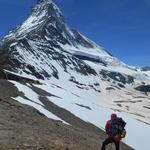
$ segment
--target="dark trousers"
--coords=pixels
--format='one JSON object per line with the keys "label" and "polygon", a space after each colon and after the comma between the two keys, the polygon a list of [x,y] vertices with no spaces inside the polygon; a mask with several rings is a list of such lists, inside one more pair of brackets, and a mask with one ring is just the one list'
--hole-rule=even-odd
{"label": "dark trousers", "polygon": [[120,141],[116,142],[112,137],[108,137],[102,144],[102,146],[101,150],[105,150],[106,145],[111,144],[109,143],[114,143],[116,148],[116,150],[120,150],[119,146],[120,148]]}

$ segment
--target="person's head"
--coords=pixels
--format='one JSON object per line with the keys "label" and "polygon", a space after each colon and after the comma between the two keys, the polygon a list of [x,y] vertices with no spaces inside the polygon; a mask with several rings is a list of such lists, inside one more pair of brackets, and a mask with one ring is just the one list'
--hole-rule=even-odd
{"label": "person's head", "polygon": [[111,115],[111,119],[115,118],[116,116],[117,118],[117,114],[113,113]]}

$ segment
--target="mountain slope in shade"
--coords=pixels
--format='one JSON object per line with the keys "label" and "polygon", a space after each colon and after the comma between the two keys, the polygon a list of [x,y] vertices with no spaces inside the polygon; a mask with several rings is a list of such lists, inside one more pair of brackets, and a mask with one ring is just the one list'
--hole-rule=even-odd
{"label": "mountain slope in shade", "polygon": [[[89,122],[100,128],[102,128],[111,111],[115,111],[122,112],[119,114],[129,120],[128,130],[136,133],[136,129],[142,126],[149,129],[150,119],[149,117],[150,113],[150,93],[149,89],[150,81],[150,75],[149,70],[128,66],[113,56],[105,49],[75,30],[72,30],[65,24],[63,14],[55,4],[50,0],[39,0],[35,7],[32,10],[27,20],[12,30],[4,37],[0,46],[0,65],[1,69],[0,77],[15,81],[9,81],[17,87],[19,91],[24,93],[24,96],[18,96],[12,98],[20,102],[33,107],[48,117],[58,120],[64,121],[64,123],[70,124],[67,119],[62,119],[63,116],[58,116],[45,108],[48,104],[41,100],[38,94],[33,91],[33,86],[52,94],[54,96],[46,96],[47,100],[62,108],[67,110],[84,121]],[[140,150],[140,146],[136,144],[138,140],[141,141],[141,137],[135,141],[129,133],[126,143]],[[132,124],[134,123],[141,125],[134,129],[133,129]],[[26,81],[26,85],[22,85],[22,81]],[[145,131],[141,130],[141,134],[145,133]],[[148,139],[146,136],[143,141],[143,142]],[[100,118],[101,114],[105,119]]]}

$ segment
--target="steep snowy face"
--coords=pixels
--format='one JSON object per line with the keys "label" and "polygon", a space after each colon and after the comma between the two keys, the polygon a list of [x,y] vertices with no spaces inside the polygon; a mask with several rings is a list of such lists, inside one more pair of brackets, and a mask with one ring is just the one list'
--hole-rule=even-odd
{"label": "steep snowy face", "polygon": [[89,60],[93,61],[107,65],[111,64],[116,65],[124,65],[123,63],[118,60],[118,59],[113,57],[102,47],[98,45],[78,32],[74,30],[70,30],[66,24],[65,24],[63,15],[62,13],[56,5],[50,0],[40,0],[42,1],[38,1],[37,5],[33,8],[30,15],[28,19],[16,28],[8,33],[4,38],[3,41],[7,46],[9,45],[13,46],[19,41],[27,39],[33,39],[37,41],[46,41],[53,47],[60,47],[66,51],[73,54],[77,57],[85,60]]}
{"label": "steep snowy face", "polygon": [[30,15],[28,19],[16,28],[8,33],[9,34],[4,37],[2,46],[0,46],[1,59],[0,61],[1,67],[9,70],[13,70],[20,73],[29,74],[41,79],[53,77],[58,78],[59,67],[63,71],[67,73],[74,71],[78,72],[78,73],[86,75],[91,74],[96,75],[96,72],[88,65],[79,59],[78,59],[72,54],[71,50],[63,47],[64,46],[68,46],[76,48],[81,40],[81,45],[85,47],[89,47],[93,48],[92,43],[81,36],[80,37],[76,35],[68,28],[64,21],[63,15],[59,9],[52,1],[48,0],[40,0],[37,4],[32,10]]}
{"label": "steep snowy face", "polygon": [[5,36],[4,40],[2,41],[12,41],[17,39],[17,40],[25,38],[34,37],[39,37],[40,39],[42,38],[45,40],[59,42],[64,45],[64,44],[75,45],[75,40],[73,32],[67,27],[64,21],[64,18],[62,13],[56,5],[50,0],[43,0],[39,1],[38,1],[37,5],[33,8],[29,17],[29,18],[15,29],[9,32],[9,34]]}

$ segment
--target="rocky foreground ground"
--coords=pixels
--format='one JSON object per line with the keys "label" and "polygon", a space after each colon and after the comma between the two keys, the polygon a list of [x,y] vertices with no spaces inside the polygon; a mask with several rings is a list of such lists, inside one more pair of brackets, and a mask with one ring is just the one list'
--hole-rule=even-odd
{"label": "rocky foreground ground", "polygon": [[[49,119],[35,109],[26,105],[24,105],[12,99],[12,97],[15,97],[19,95],[23,96],[13,84],[4,79],[0,79],[0,150],[100,150],[101,144],[105,136],[104,132],[96,127],[81,120],[69,112],[57,106],[52,103],[48,103],[46,96],[51,94],[34,87],[33,86],[33,90],[37,92],[40,96],[40,100],[47,106],[47,109],[70,124],[70,125],[63,124],[62,122],[50,119]],[[131,148],[124,144],[121,144],[121,150],[132,150]],[[113,146],[111,149],[114,150]]]}

